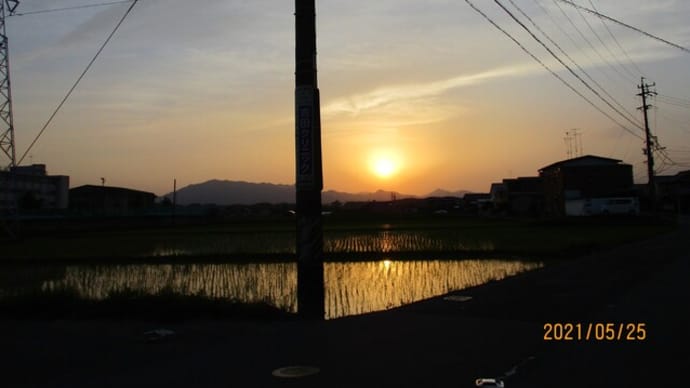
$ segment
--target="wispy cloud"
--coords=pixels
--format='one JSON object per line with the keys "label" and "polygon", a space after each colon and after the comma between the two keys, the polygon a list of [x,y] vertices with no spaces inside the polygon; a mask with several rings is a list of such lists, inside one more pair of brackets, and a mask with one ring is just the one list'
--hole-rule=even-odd
{"label": "wispy cloud", "polygon": [[534,71],[536,66],[530,65],[521,65],[494,69],[474,74],[462,75],[456,77],[425,83],[398,85],[376,89],[366,93],[340,98],[326,105],[323,109],[323,115],[347,114],[358,115],[370,110],[391,104],[436,97],[450,90],[481,83],[500,78],[522,76]]}

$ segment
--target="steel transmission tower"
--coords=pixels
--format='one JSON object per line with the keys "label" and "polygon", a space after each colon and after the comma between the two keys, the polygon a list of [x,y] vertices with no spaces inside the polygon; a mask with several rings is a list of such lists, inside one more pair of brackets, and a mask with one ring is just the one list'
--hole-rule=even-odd
{"label": "steel transmission tower", "polygon": [[10,82],[10,69],[8,43],[8,38],[6,32],[6,17],[13,14],[19,3],[19,0],[0,0],[0,127],[0,147],[9,160],[8,169],[17,165],[16,164],[15,142],[12,109],[12,104]]}

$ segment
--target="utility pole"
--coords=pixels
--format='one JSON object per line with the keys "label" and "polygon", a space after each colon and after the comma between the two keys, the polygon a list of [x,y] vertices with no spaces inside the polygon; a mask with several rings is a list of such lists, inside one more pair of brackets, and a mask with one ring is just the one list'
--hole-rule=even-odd
{"label": "utility pole", "polygon": [[175,225],[176,223],[176,212],[177,196],[176,191],[177,186],[176,182],[176,178],[174,178],[173,187],[172,209],[172,224]]}
{"label": "utility pole", "polygon": [[16,0],[0,0],[0,127],[0,148],[5,155],[9,159],[9,163],[6,168],[9,169],[16,166],[15,140],[13,123],[12,104],[10,81],[10,68],[8,42],[8,38],[6,32],[6,17],[13,14],[20,1]]}
{"label": "utility pole", "polygon": [[649,87],[654,87],[656,83],[649,84],[645,84],[645,78],[641,76],[641,84],[637,87],[642,91],[637,95],[642,97],[642,106],[637,108],[643,111],[645,130],[645,148],[643,151],[647,158],[648,182],[648,187],[652,211],[656,211],[656,190],[654,170],[654,159],[653,155],[654,141],[650,131],[647,112],[651,105],[647,103],[647,96],[656,95],[656,91],[650,91]]}
{"label": "utility pole", "polygon": [[320,103],[317,79],[316,52],[316,23],[315,0],[295,0],[296,40],[295,57],[296,61],[295,118],[296,144],[296,198],[298,281],[298,314],[303,318],[321,320],[325,319],[325,299],[323,265],[323,235],[321,213],[321,192],[323,188],[320,122]]}

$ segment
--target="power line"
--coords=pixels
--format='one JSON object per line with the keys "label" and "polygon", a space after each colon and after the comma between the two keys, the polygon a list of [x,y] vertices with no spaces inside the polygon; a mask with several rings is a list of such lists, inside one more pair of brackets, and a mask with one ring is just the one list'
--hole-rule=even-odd
{"label": "power line", "polygon": [[658,96],[666,98],[673,100],[677,100],[678,102],[690,104],[690,99],[683,98],[679,97],[676,97],[659,93],[658,93],[657,97]]}
{"label": "power line", "polygon": [[679,162],[675,160],[669,155],[668,154],[668,150],[662,147],[658,149],[659,153],[662,157],[662,159],[667,167],[681,167],[685,168],[690,166],[690,163],[680,162]]}
{"label": "power line", "polygon": [[[591,64],[597,63],[592,58],[589,53],[580,46],[571,35],[554,16],[554,15],[537,0],[532,1],[550,18],[552,22],[580,53],[588,59]],[[587,42],[587,38],[582,35],[578,28],[563,9],[554,2],[554,4],[558,7],[560,11],[574,29],[579,32],[582,38]],[[601,67],[596,66],[595,68],[605,77],[613,83],[620,83],[618,79],[613,77]],[[596,51],[590,43],[590,47],[592,51]]]}
{"label": "power line", "polygon": [[659,101],[667,104],[677,106],[679,107],[690,108],[690,100],[669,96],[664,95],[660,95],[656,97]]}
{"label": "power line", "polygon": [[[618,47],[627,59],[633,66],[640,75],[644,75],[642,71],[638,66],[631,58],[626,51],[622,46],[605,21],[605,19],[601,17],[598,17]],[[592,0],[588,0],[593,9],[598,12],[598,10],[594,4]]]}
{"label": "power line", "polygon": [[682,108],[690,109],[690,104],[685,103],[681,103],[675,102],[671,100],[658,99],[659,102],[669,105]]}
{"label": "power line", "polygon": [[629,118],[614,106],[597,91],[569,66],[557,55],[522,22],[498,0],[493,1],[498,5],[517,23],[530,34],[530,36],[534,39],[546,49],[548,53],[552,56],[586,87],[613,110],[632,124],[640,129],[643,129],[639,124]]}
{"label": "power line", "polygon": [[662,110],[660,111],[655,108],[656,114],[657,114],[663,117],[664,120],[670,121],[674,123],[672,128],[679,130],[688,134],[690,134],[690,122],[680,120],[677,118],[667,114]]}
{"label": "power line", "polygon": [[589,56],[579,45],[573,38],[561,25],[549,11],[537,0],[533,0],[536,5],[547,15],[548,15],[551,20],[556,27],[566,36],[573,46],[585,55],[591,62],[591,58]]}
{"label": "power line", "polygon": [[115,34],[126,18],[131,12],[135,5],[137,4],[138,0],[133,0],[133,2],[100,47],[94,56],[58,105],[42,128],[21,157],[18,164],[20,164],[41,136],[76,88],[98,57]]}
{"label": "power line", "polygon": [[18,13],[14,13],[9,16],[21,16],[47,13],[72,10],[87,8],[98,7],[119,4],[131,2],[135,0],[122,0],[120,1],[114,1],[94,4],[90,4],[78,6],[74,6],[59,8],[41,10],[33,11]]}
{"label": "power line", "polygon": [[578,9],[580,9],[593,14],[597,16],[613,22],[638,32],[646,36],[686,52],[690,54],[690,49],[687,48],[651,34],[639,28],[630,25],[608,16],[600,13],[596,11],[582,6],[567,0],[553,0],[567,4]]}
{"label": "power line", "polygon": [[578,8],[578,13],[590,30],[609,54],[616,63],[632,78],[628,78],[628,80],[633,80],[636,75],[623,65],[620,62],[616,57],[608,46],[596,31],[591,24],[580,10]]}
{"label": "power line", "polygon": [[[619,102],[583,68],[556,42],[528,15],[512,0],[508,1],[548,40],[581,72],[620,108],[635,120],[639,120]],[[642,127],[638,121],[638,126]]]}
{"label": "power line", "polygon": [[634,132],[619,122],[609,114],[605,112],[579,91],[572,86],[564,79],[531,52],[508,32],[501,27],[492,19],[477,7],[469,0],[464,1],[474,10],[482,16],[490,23],[510,39],[527,54],[567,87],[583,99],[593,107],[612,121],[631,134],[639,139],[644,140],[641,135]]}
{"label": "power line", "polygon": [[[572,19],[564,10],[556,0],[553,0],[554,3],[559,9],[563,15],[568,21],[571,26],[577,31],[580,36],[587,44],[593,52],[597,54],[601,61],[611,68],[615,72],[623,78],[624,78],[626,83],[631,82],[630,78],[625,76],[612,65],[600,52],[594,45],[585,35],[575,23]],[[609,77],[607,73],[603,73],[610,79],[613,80],[613,78]],[[586,23],[586,19],[580,14],[580,15]]]}

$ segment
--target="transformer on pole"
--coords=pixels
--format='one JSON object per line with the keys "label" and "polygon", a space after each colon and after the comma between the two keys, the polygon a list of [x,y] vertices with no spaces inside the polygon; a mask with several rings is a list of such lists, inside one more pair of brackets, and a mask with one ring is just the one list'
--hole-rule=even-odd
{"label": "transformer on pole", "polygon": [[15,10],[19,3],[19,0],[0,0],[0,148],[10,162],[2,168],[9,169],[16,166],[15,141],[12,108],[12,103],[10,81],[10,66],[9,59],[8,38],[6,32],[6,17],[12,14]]}
{"label": "transformer on pole", "polygon": [[316,58],[316,29],[315,0],[295,0],[296,42],[295,53],[296,65],[295,78],[296,82],[295,95],[296,181],[296,195],[298,282],[298,314],[304,318],[320,320],[325,319],[325,300],[323,266],[323,237],[321,213],[321,192],[323,188],[319,92],[317,83]]}

